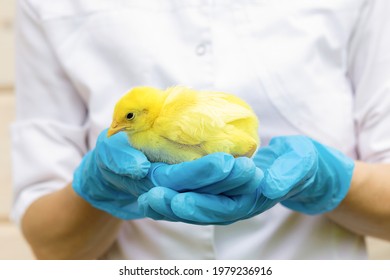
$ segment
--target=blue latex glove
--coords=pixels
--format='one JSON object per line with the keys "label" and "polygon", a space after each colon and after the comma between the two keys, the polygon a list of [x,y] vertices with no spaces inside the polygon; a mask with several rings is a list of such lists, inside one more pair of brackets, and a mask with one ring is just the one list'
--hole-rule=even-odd
{"label": "blue latex glove", "polygon": [[[222,153],[214,153],[193,161],[180,163],[175,165],[169,165],[161,163],[152,164],[153,171],[149,172],[148,176],[156,187],[150,190],[150,193],[158,194],[160,190],[166,190],[173,195],[180,193],[188,193],[199,194],[202,199],[203,196],[214,195],[233,196],[237,194],[250,194],[257,190],[259,178],[262,174],[251,159],[247,158],[235,158],[230,155]],[[148,206],[146,201],[147,197],[144,194],[139,197],[138,202],[141,210],[145,216],[156,220],[179,221],[175,215],[166,215],[154,210]],[[159,206],[166,207],[165,198],[163,198],[164,202]],[[170,212],[172,210],[168,207]]]}
{"label": "blue latex glove", "polygon": [[75,171],[73,181],[73,188],[76,192],[93,206],[109,213],[112,215],[121,219],[133,219],[142,218],[143,214],[138,209],[137,199],[139,195],[149,190],[153,185],[146,177],[151,166],[151,164],[143,153],[131,147],[128,142],[127,137],[124,133],[119,133],[107,139],[107,130],[103,130],[98,137],[95,148],[85,155],[81,163]]}
{"label": "blue latex glove", "polygon": [[347,194],[350,187],[354,168],[354,161],[337,150],[326,146],[312,139],[302,136],[287,136],[273,139],[269,146],[256,155],[255,160],[257,166],[266,172],[265,179],[261,185],[261,192],[267,197],[273,200],[280,201],[282,205],[293,210],[307,214],[315,215],[331,211],[337,207]]}
{"label": "blue latex glove", "polygon": [[250,194],[225,195],[203,194],[192,192],[179,193],[167,187],[163,188],[155,188],[144,194],[139,199],[139,203],[146,216],[153,218],[160,218],[196,224],[228,224],[240,220],[249,218],[264,212],[279,202],[290,209],[307,214],[319,214],[333,210],[345,197],[349,189],[354,166],[354,162],[336,150],[325,146],[307,137],[301,136],[275,137],[267,147],[261,148],[255,156],[254,161],[259,168],[257,172],[258,186],[254,192]]}
{"label": "blue latex glove", "polygon": [[236,160],[230,155],[219,153],[213,154],[194,161],[171,165],[160,163],[150,163],[143,153],[131,147],[125,133],[119,133],[107,138],[107,129],[99,135],[95,148],[85,155],[81,163],[74,173],[73,187],[76,192],[93,206],[109,213],[121,219],[135,219],[144,217],[144,213],[139,211],[137,199],[142,194],[156,186],[164,186],[167,182],[177,191],[193,191],[220,194],[221,185],[223,193],[231,195],[238,191],[241,193],[252,193],[258,185],[252,178],[257,168],[252,161],[247,159]]}

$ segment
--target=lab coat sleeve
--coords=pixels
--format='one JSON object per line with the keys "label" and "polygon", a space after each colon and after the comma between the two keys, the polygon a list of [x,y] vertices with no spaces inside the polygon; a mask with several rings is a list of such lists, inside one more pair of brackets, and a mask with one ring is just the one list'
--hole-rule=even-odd
{"label": "lab coat sleeve", "polygon": [[360,160],[368,162],[390,162],[390,47],[390,1],[384,0],[368,0],[362,10],[353,35],[350,41],[349,64],[349,76],[351,80],[355,95],[354,114],[355,128],[357,140],[357,152]]}
{"label": "lab coat sleeve", "polygon": [[40,19],[27,1],[17,1],[16,38],[16,120],[11,127],[14,192],[14,198],[10,216],[18,225],[26,210],[32,202],[46,194],[62,188],[72,180],[74,170],[87,150],[86,143],[86,126],[87,112],[85,103],[67,77],[56,57],[42,27]]}

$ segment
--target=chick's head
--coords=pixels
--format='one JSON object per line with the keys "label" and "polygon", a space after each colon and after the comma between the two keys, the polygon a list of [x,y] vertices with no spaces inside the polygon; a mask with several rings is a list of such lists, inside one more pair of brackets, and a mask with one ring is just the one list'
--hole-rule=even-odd
{"label": "chick's head", "polygon": [[152,127],[155,120],[158,116],[165,98],[163,92],[157,89],[150,87],[136,87],[131,90],[122,97],[117,103],[114,110],[112,122],[107,134],[109,137],[121,131],[125,131],[129,135],[138,132],[150,129]]}

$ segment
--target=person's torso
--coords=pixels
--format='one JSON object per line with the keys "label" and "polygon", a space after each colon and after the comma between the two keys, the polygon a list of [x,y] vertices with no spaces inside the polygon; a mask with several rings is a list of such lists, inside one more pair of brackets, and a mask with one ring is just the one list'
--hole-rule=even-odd
{"label": "person's torso", "polygon": [[[265,146],[272,137],[281,135],[304,134],[337,148],[356,158],[353,119],[353,93],[347,77],[348,44],[364,0],[332,0],[310,1],[306,0],[196,1],[153,0],[145,1],[62,0],[58,1],[41,1],[37,9],[57,57],[89,108],[90,144],[91,148],[99,132],[110,124],[114,104],[123,93],[134,86],[149,85],[164,88],[174,85],[185,85],[197,89],[209,89],[228,92],[240,96],[252,106],[260,121],[259,135]],[[278,259],[365,258],[363,240],[322,217],[308,217],[277,206],[257,217],[228,226],[197,226],[148,220],[125,222],[117,243],[106,257],[111,258],[157,259],[161,258]]]}

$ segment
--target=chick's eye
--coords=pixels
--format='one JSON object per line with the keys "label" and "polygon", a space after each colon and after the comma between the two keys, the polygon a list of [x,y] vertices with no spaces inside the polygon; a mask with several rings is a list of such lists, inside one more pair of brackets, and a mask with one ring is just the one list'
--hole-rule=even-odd
{"label": "chick's eye", "polygon": [[134,117],[135,116],[134,113],[129,113],[126,115],[126,119],[128,120],[132,120]]}

